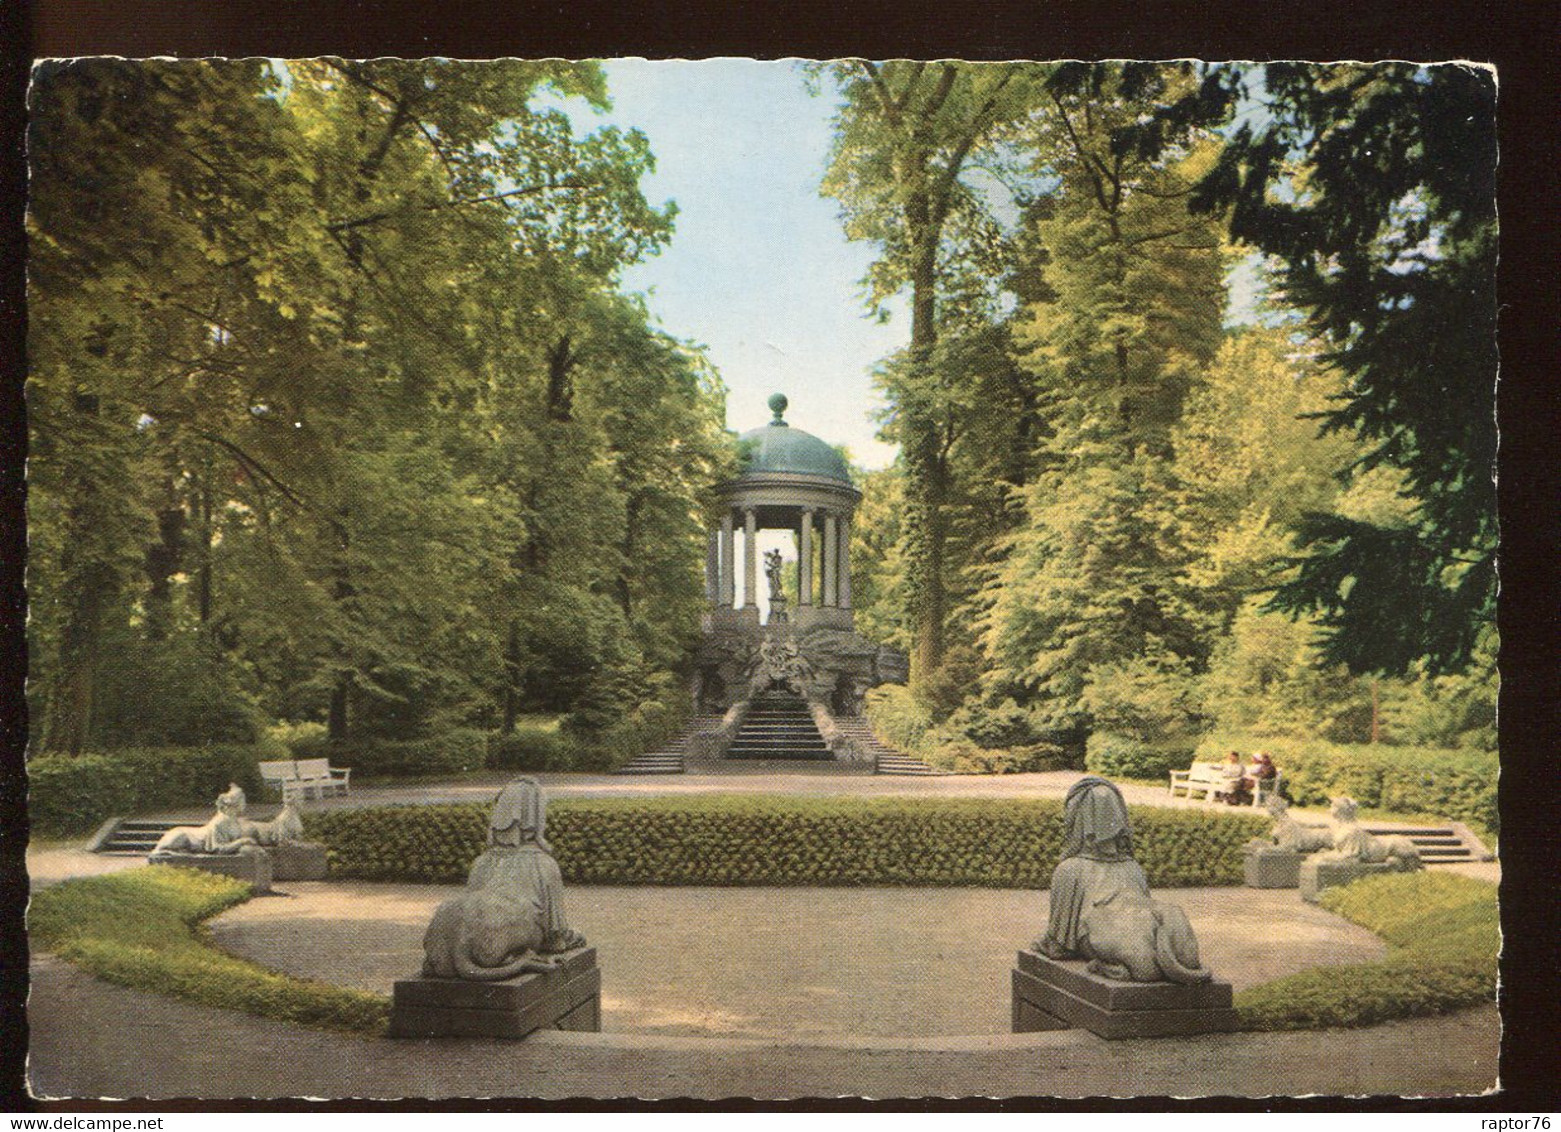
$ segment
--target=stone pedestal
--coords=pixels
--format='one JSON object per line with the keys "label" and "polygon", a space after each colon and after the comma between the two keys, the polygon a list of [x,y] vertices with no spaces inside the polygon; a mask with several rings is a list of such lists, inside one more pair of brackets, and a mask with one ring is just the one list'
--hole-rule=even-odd
{"label": "stone pedestal", "polygon": [[1246,849],[1245,855],[1245,886],[1262,889],[1277,888],[1297,888],[1303,855],[1294,850],[1272,845]]}
{"label": "stone pedestal", "polygon": [[268,849],[272,857],[273,877],[279,881],[325,879],[328,869],[326,849],[323,844],[306,842],[284,842]]}
{"label": "stone pedestal", "polygon": [[1090,973],[1084,961],[1058,961],[1029,950],[1018,952],[1018,964],[1012,973],[1013,999],[1013,1027],[1015,1032],[1080,1027],[1108,1039],[1183,1035],[1236,1030],[1231,984],[1219,982],[1192,984],[1120,982]]}
{"label": "stone pedestal", "polygon": [[245,852],[226,854],[165,853],[149,858],[149,863],[177,867],[198,869],[248,882],[255,893],[269,893],[274,878],[272,858],[268,850],[251,850]]}
{"label": "stone pedestal", "polygon": [[1316,903],[1322,890],[1331,887],[1345,885],[1363,877],[1395,872],[1404,871],[1402,866],[1392,861],[1370,864],[1356,860],[1321,860],[1315,855],[1303,861],[1299,871],[1299,885],[1301,897],[1309,902]]}
{"label": "stone pedestal", "polygon": [[483,982],[423,977],[395,982],[388,1035],[399,1038],[457,1037],[522,1038],[539,1029],[600,1031],[600,975],[593,946],[559,954],[559,967],[552,972],[525,975],[501,982]]}

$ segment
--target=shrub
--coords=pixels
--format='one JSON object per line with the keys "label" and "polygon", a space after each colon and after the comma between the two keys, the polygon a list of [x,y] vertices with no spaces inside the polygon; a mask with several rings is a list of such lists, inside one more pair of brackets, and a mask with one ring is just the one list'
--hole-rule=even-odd
{"label": "shrub", "polygon": [[1198,758],[1214,761],[1228,750],[1268,749],[1284,779],[1282,791],[1294,804],[1308,806],[1324,805],[1333,796],[1348,794],[1366,807],[1394,812],[1432,814],[1469,823],[1493,832],[1498,830],[1497,791],[1498,759],[1494,753],[1415,747],[1340,745],[1317,741],[1216,734],[1205,739],[1198,748]]}
{"label": "shrub", "polygon": [[1419,872],[1366,878],[1346,886],[1324,891],[1322,905],[1384,937],[1391,948],[1386,958],[1376,963],[1311,969],[1239,992],[1236,1007],[1246,1028],[1272,1030],[1371,1025],[1385,1020],[1440,1013],[1494,999],[1500,938],[1496,886],[1470,878],[1446,873]]}
{"label": "shrub", "polygon": [[512,733],[506,735],[494,734],[488,737],[486,765],[493,769],[528,771],[561,770],[570,769],[572,762],[572,752],[561,736],[556,721],[549,724],[533,723],[520,723]]}
{"label": "shrub", "polygon": [[[708,795],[696,797],[561,799],[551,805],[547,831],[566,879],[572,883],[635,885],[965,886],[1045,888],[1059,859],[1061,832],[1061,801]],[[307,835],[327,844],[333,876],[458,884],[485,845],[487,810],[477,804],[319,811],[305,816]],[[1239,884],[1242,879],[1242,846],[1269,823],[1250,815],[1137,806],[1133,812],[1137,856],[1156,886]]]}
{"label": "shrub", "polygon": [[230,654],[196,631],[178,630],[162,640],[152,641],[122,627],[108,634],[97,673],[89,744],[97,750],[127,747],[185,747],[214,743],[253,744],[261,734],[262,720],[253,696],[244,688],[241,673]]}
{"label": "shrub", "polygon": [[686,709],[660,700],[648,700],[629,712],[616,715],[611,723],[603,727],[585,727],[577,716],[566,717],[562,726],[563,739],[567,749],[570,769],[599,771],[613,768],[641,753],[661,747],[681,728],[686,719]]}
{"label": "shrub", "polygon": [[256,763],[276,752],[264,746],[214,746],[210,747],[129,749],[77,756],[41,755],[28,760],[29,816],[34,828],[53,833],[74,833],[87,831],[110,816],[210,803],[231,782],[236,782],[254,798],[262,787]]}
{"label": "shrub", "polygon": [[356,775],[364,777],[401,777],[446,775],[480,769],[487,765],[488,739],[484,732],[470,729],[457,729],[427,738],[399,740],[368,738],[301,740],[293,748],[296,758],[329,758],[333,766],[350,767]]}
{"label": "shrub", "polygon": [[874,731],[890,746],[907,752],[921,753],[932,724],[931,713],[917,702],[907,686],[896,684],[883,684],[866,691],[864,703],[865,714]]}
{"label": "shrub", "polygon": [[1088,771],[1112,778],[1125,778],[1164,781],[1169,771],[1188,767],[1194,758],[1195,744],[1192,740],[1164,740],[1152,742],[1117,733],[1100,731],[1092,734],[1087,742],[1085,767]]}
{"label": "shrub", "polygon": [[109,875],[73,880],[41,890],[33,897],[27,916],[30,941],[39,948],[50,951],[108,981],[219,1008],[235,1009],[292,1023],[371,1033],[382,1032],[388,1015],[389,1000],[381,996],[272,972],[210,945],[199,922],[249,898],[249,886],[236,880],[193,870],[154,866]]}

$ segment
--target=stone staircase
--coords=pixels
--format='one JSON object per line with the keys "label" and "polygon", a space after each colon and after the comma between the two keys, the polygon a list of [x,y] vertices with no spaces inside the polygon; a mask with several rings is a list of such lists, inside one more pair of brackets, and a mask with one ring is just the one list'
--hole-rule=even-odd
{"label": "stone staircase", "polygon": [[920,760],[886,745],[876,736],[867,720],[862,717],[837,717],[835,721],[838,729],[873,760],[875,774],[907,776],[945,776],[948,772],[931,766]]}
{"label": "stone staircase", "polygon": [[179,824],[201,824],[167,820],[111,819],[111,824],[106,822],[90,844],[90,849],[98,854],[147,857],[165,832]]}
{"label": "stone staircase", "polygon": [[726,752],[727,760],[833,761],[833,757],[817,727],[806,703],[798,696],[788,693],[769,692],[754,698],[747,714]]}
{"label": "stone staircase", "polygon": [[685,774],[685,759],[688,745],[694,735],[703,730],[713,729],[719,726],[723,717],[718,715],[698,715],[691,719],[687,726],[658,751],[641,753],[610,773],[617,775]]}
{"label": "stone staircase", "polygon": [[1460,823],[1429,823],[1417,825],[1362,823],[1366,831],[1376,836],[1395,836],[1407,838],[1417,849],[1423,863],[1427,865],[1489,861],[1495,858],[1472,832]]}

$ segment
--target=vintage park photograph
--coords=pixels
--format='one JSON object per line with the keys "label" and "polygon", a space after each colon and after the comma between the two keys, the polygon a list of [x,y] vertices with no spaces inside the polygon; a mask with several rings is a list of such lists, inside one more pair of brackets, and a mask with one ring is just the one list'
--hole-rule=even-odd
{"label": "vintage park photograph", "polygon": [[1498,1087],[1497,256],[1496,71],[1479,63],[838,60],[81,59],[38,61],[27,98],[28,1087],[36,1100],[366,1098],[1105,1098],[1476,1097]]}

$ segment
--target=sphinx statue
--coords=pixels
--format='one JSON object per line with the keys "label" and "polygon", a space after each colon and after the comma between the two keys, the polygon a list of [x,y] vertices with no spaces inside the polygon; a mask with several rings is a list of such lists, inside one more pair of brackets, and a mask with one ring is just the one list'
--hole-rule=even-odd
{"label": "sphinx statue", "polygon": [[1265,808],[1274,820],[1274,825],[1267,840],[1258,840],[1254,843],[1265,847],[1271,846],[1301,854],[1306,854],[1330,848],[1333,842],[1333,834],[1330,827],[1299,822],[1290,812],[1287,800],[1276,795],[1270,799]]}
{"label": "sphinx statue", "polygon": [[475,861],[469,873],[466,890],[438,907],[424,936],[424,977],[500,982],[524,973],[554,970],[557,954],[585,945],[584,936],[569,927],[564,913],[562,875],[545,837],[546,803],[539,783],[524,776],[508,784],[498,796],[489,822],[488,849]]}
{"label": "sphinx statue", "polygon": [[1052,877],[1049,900],[1050,909],[1047,933],[1032,946],[1051,959],[1085,959],[1091,972],[1120,981],[1202,983],[1212,980],[1212,973],[1200,963],[1196,938],[1180,907],[1151,898],[1146,874],[1132,856],[1132,833],[1126,805],[1119,788],[1101,777],[1085,776],[1071,787],[1065,799],[1063,857]]}
{"label": "sphinx statue", "polygon": [[1318,856],[1325,862],[1358,862],[1364,864],[1390,864],[1403,871],[1412,871],[1424,867],[1419,852],[1409,838],[1398,836],[1377,836],[1366,830],[1358,821],[1358,803],[1352,798],[1345,796],[1331,799],[1332,845]]}
{"label": "sphinx statue", "polygon": [[149,856],[154,861],[161,857],[181,854],[228,855],[258,848],[259,843],[252,831],[255,824],[244,819],[247,803],[244,791],[236,784],[230,783],[229,788],[215,799],[217,813],[203,826],[177,826],[168,830],[159,840]]}

